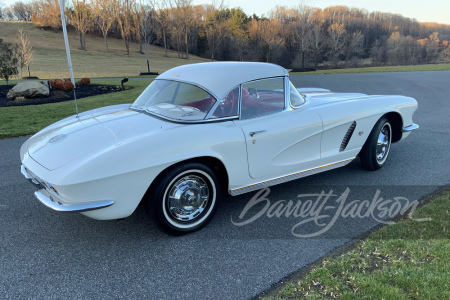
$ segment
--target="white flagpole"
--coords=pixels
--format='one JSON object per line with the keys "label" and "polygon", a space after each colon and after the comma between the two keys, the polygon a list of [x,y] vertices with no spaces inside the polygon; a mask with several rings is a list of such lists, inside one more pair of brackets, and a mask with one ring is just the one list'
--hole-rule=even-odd
{"label": "white flagpole", "polygon": [[64,37],[66,51],[69,69],[70,77],[72,82],[74,86],[74,95],[76,111],[77,116],[78,118],[78,112],[76,98],[75,86],[76,86],[74,78],[72,65],[70,51],[68,40],[64,10],[64,0],[59,0],[61,16],[61,19]]}

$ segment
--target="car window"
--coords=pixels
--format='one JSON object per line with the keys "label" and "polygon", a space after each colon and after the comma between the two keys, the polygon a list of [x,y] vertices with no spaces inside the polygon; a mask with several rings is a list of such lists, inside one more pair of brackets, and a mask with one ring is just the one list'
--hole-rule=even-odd
{"label": "car window", "polygon": [[305,101],[294,85],[290,81],[290,102],[293,107],[297,107],[303,104]]}
{"label": "car window", "polygon": [[238,115],[239,97],[239,86],[237,86],[226,95],[219,103],[211,117],[212,119],[217,118],[236,116]]}
{"label": "car window", "polygon": [[270,78],[272,79],[267,79],[249,82],[242,85],[242,95],[241,118],[244,119],[252,118],[256,117],[281,111],[285,108],[284,78]]}
{"label": "car window", "polygon": [[168,80],[154,80],[138,98],[132,105],[133,108],[142,109],[150,113],[169,118],[179,120],[195,121],[204,119],[215,103],[216,99],[204,90],[197,86],[186,83]]}

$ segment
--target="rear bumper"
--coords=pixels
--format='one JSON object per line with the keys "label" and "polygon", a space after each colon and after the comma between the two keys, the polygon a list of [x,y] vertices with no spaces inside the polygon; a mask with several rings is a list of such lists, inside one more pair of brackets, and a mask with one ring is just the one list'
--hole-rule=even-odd
{"label": "rear bumper", "polygon": [[419,125],[418,125],[414,123],[412,125],[405,127],[404,126],[403,132],[410,132],[414,130],[419,128]]}
{"label": "rear bumper", "polygon": [[38,178],[34,178],[33,176],[29,174],[26,168],[22,164],[21,168],[21,172],[26,179],[35,186],[38,190],[33,194],[41,203],[50,208],[56,211],[61,212],[83,212],[95,210],[108,207],[114,204],[114,201],[110,200],[98,201],[99,202],[72,204],[63,203],[55,196],[51,196],[50,192],[46,191],[45,183]]}

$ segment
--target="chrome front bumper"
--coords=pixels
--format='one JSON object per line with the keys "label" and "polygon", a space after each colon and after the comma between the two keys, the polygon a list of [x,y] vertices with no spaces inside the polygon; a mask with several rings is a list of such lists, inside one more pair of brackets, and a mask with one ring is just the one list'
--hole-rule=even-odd
{"label": "chrome front bumper", "polygon": [[29,174],[24,166],[25,165],[21,165],[21,172],[24,177],[37,188],[40,189],[45,189],[45,188],[38,180],[34,178]]}
{"label": "chrome front bumper", "polygon": [[418,125],[414,123],[412,125],[405,127],[404,126],[403,132],[410,132],[414,130],[419,128],[419,125]]}
{"label": "chrome front bumper", "polygon": [[45,191],[46,188],[42,182],[39,179],[35,178],[29,174],[24,166],[22,164],[21,168],[21,172],[26,179],[36,187],[39,189],[33,194],[41,203],[50,208],[56,211],[61,212],[83,212],[95,210],[108,207],[114,204],[114,201],[110,200],[106,200],[98,202],[90,203],[86,203],[74,205],[68,205],[61,202],[56,199],[52,196],[48,196],[41,192],[40,190],[44,189]]}
{"label": "chrome front bumper", "polygon": [[81,212],[90,211],[107,207],[112,205],[115,201],[109,200],[92,203],[76,205],[65,205],[60,202],[56,202],[52,197],[53,196],[48,197],[43,194],[39,191],[36,191],[34,194],[37,199],[43,204],[48,207],[56,211],[61,212]]}

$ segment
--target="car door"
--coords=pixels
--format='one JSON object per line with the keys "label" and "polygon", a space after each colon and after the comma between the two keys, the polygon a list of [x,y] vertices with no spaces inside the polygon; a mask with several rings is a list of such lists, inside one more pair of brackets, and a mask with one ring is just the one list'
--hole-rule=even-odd
{"label": "car door", "polygon": [[233,121],[242,129],[246,141],[249,173],[252,178],[271,177],[281,176],[294,173],[317,165],[320,155],[320,148],[322,129],[322,122],[320,116],[316,113],[308,110],[307,104],[297,109],[285,109],[285,87],[290,85],[285,85],[284,78],[272,78],[243,84],[241,92],[241,119]]}

